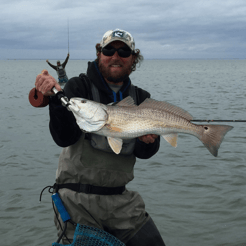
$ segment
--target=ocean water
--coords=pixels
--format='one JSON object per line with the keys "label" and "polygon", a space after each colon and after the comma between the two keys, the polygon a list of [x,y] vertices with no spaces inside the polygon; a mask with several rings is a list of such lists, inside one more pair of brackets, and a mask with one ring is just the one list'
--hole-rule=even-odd
{"label": "ocean water", "polygon": [[[135,166],[135,178],[126,188],[140,192],[146,204],[146,209],[155,222],[167,246],[239,246],[246,245],[246,122],[242,123],[223,123],[234,126],[233,130],[227,133],[220,147],[218,157],[213,157],[197,138],[190,135],[179,135],[177,148],[173,148],[162,138],[159,153],[148,160],[138,160]],[[51,75],[57,77],[55,72],[42,60],[9,60],[5,61],[0,60],[0,79],[1,83],[0,98],[1,111],[0,124],[0,223],[1,246],[17,245],[22,246],[50,245],[57,240],[56,231],[53,220],[53,212],[50,194],[45,191],[39,204],[39,196],[42,189],[48,185],[53,185],[59,156],[61,149],[53,141],[49,131],[49,119],[48,108],[35,108],[30,105],[28,99],[29,92],[34,86],[36,76],[44,69],[48,69]],[[193,115],[194,119],[246,120],[246,60],[146,60],[131,76],[133,84],[148,90],[154,99],[167,101],[183,108]],[[69,77],[76,76],[80,73],[86,71],[88,61],[78,60],[69,60],[66,69]]]}

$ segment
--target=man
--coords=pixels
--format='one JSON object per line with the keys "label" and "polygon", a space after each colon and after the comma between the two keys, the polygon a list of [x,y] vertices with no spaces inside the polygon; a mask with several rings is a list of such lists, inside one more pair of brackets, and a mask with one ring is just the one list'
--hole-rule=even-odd
{"label": "man", "polygon": [[[153,221],[145,210],[145,204],[137,192],[126,190],[125,185],[133,179],[133,170],[136,158],[147,159],[158,152],[160,141],[160,137],[156,135],[148,135],[125,141],[120,155],[113,153],[108,144],[105,137],[94,134],[84,133],[78,126],[72,113],[63,107],[57,98],[53,96],[50,101],[50,129],[53,139],[59,146],[64,147],[59,159],[59,163],[56,175],[56,184],[59,194],[73,221],[77,223],[95,227],[105,230],[118,238],[128,246],[155,246],[165,245]],[[69,80],[64,89],[64,93],[68,98],[77,97],[90,99],[106,104],[119,101],[128,96],[132,96],[138,105],[151,95],[149,93],[132,85],[129,77],[130,73],[136,69],[136,64],[143,59],[139,50],[135,50],[135,42],[130,33],[117,29],[105,33],[100,43],[96,45],[97,59],[93,62],[89,62],[86,76],[82,74]],[[36,88],[45,95],[52,95],[51,89],[54,85],[58,91],[62,89],[46,71],[36,78]],[[69,224],[66,237],[72,241],[75,227]],[[56,218],[55,220],[60,236],[61,230]],[[68,244],[68,240],[64,238],[62,242]]]}
{"label": "man", "polygon": [[69,53],[68,53],[66,58],[64,62],[63,63],[62,65],[58,59],[57,64],[57,66],[53,65],[47,60],[46,61],[52,68],[56,70],[58,77],[59,83],[66,83],[68,80],[68,78],[66,74],[65,67],[68,61],[69,57]]}

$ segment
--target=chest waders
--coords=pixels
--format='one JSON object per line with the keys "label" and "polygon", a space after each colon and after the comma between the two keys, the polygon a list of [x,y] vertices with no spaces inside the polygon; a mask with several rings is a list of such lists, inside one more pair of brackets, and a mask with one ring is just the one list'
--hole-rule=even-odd
{"label": "chest waders", "polygon": [[58,193],[56,193],[51,196],[56,208],[60,215],[64,223],[64,227],[63,231],[56,242],[51,245],[54,246],[63,246],[63,244],[59,244],[60,241],[65,234],[66,232],[67,226],[68,221],[76,227],[74,234],[73,241],[69,246],[74,246],[125,246],[125,244],[112,235],[98,228],[84,225],[77,224],[71,220],[71,218],[62,202]]}
{"label": "chest waders", "polygon": [[57,72],[56,70],[58,77],[58,78],[62,78],[66,76],[66,73],[65,68],[61,67],[63,66],[58,66],[57,68]]}
{"label": "chest waders", "polygon": [[[124,186],[133,179],[133,168],[136,161],[136,158],[133,152],[135,145],[135,139],[129,141],[124,144],[124,153],[116,155],[110,148],[105,137],[94,134],[83,133],[80,139],[74,144],[63,149],[59,159],[59,164],[56,176],[56,183],[60,185],[61,184],[76,183],[77,186],[71,190],[83,192],[85,189],[88,193],[101,195],[110,194],[109,188],[121,187],[118,194],[122,194],[122,186]],[[83,79],[88,91],[92,94],[94,101],[100,101],[98,89],[89,81],[88,77],[83,74],[80,78]],[[135,89],[133,85],[131,89],[131,94],[136,102]],[[98,186],[103,188],[95,188],[96,193],[93,192],[94,188],[90,186]],[[111,192],[115,195],[115,190]],[[86,187],[82,187],[81,185],[86,185]],[[105,192],[102,192],[104,188]]]}
{"label": "chest waders", "polygon": [[[77,224],[84,225],[88,225],[105,230],[105,228],[111,228],[109,232],[124,242],[133,236],[149,218],[148,214],[145,211],[145,205],[140,195],[134,191],[127,191],[124,186],[134,178],[133,169],[136,161],[136,157],[133,153],[133,147],[126,147],[126,150],[131,150],[127,153],[117,155],[114,153],[93,147],[92,140],[87,138],[83,131],[81,138],[74,144],[63,149],[59,158],[59,163],[56,175],[56,184],[50,188],[54,189],[53,193],[58,194],[59,190],[59,195],[69,214]],[[64,225],[60,212],[55,219],[55,223],[59,232],[60,237],[62,237]],[[74,225],[68,223],[66,234],[67,238],[72,239],[76,229]],[[86,81],[89,88],[87,91],[97,97],[95,89],[91,88],[91,83]],[[131,88],[131,95],[136,101],[136,96],[133,92],[135,87]],[[63,236],[64,242],[68,242]],[[84,81],[88,79],[83,76]],[[96,146],[100,145],[97,141]]]}

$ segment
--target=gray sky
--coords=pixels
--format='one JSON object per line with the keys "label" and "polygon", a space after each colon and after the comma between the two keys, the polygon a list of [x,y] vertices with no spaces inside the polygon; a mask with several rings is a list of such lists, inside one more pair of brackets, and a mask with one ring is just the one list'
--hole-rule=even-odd
{"label": "gray sky", "polygon": [[0,59],[65,59],[68,51],[68,21],[69,23],[69,50],[71,59],[95,59],[95,44],[99,42],[107,30],[118,28],[129,31],[135,39],[136,47],[140,49],[145,59],[212,58],[246,58],[246,0],[151,0],[123,0],[119,1],[111,0],[51,0],[40,0],[36,1],[30,0],[0,0],[1,5],[0,16]]}

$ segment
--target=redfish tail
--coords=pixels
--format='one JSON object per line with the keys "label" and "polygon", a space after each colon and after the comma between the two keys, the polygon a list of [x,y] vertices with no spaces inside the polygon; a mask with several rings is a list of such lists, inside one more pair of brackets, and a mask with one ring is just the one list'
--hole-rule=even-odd
{"label": "redfish tail", "polygon": [[202,142],[207,148],[210,152],[210,153],[216,157],[217,157],[218,153],[218,150],[222,142],[224,137],[228,131],[229,131],[233,128],[232,126],[224,125],[203,125],[203,127],[204,131],[203,131],[202,135],[199,136],[199,138]]}

